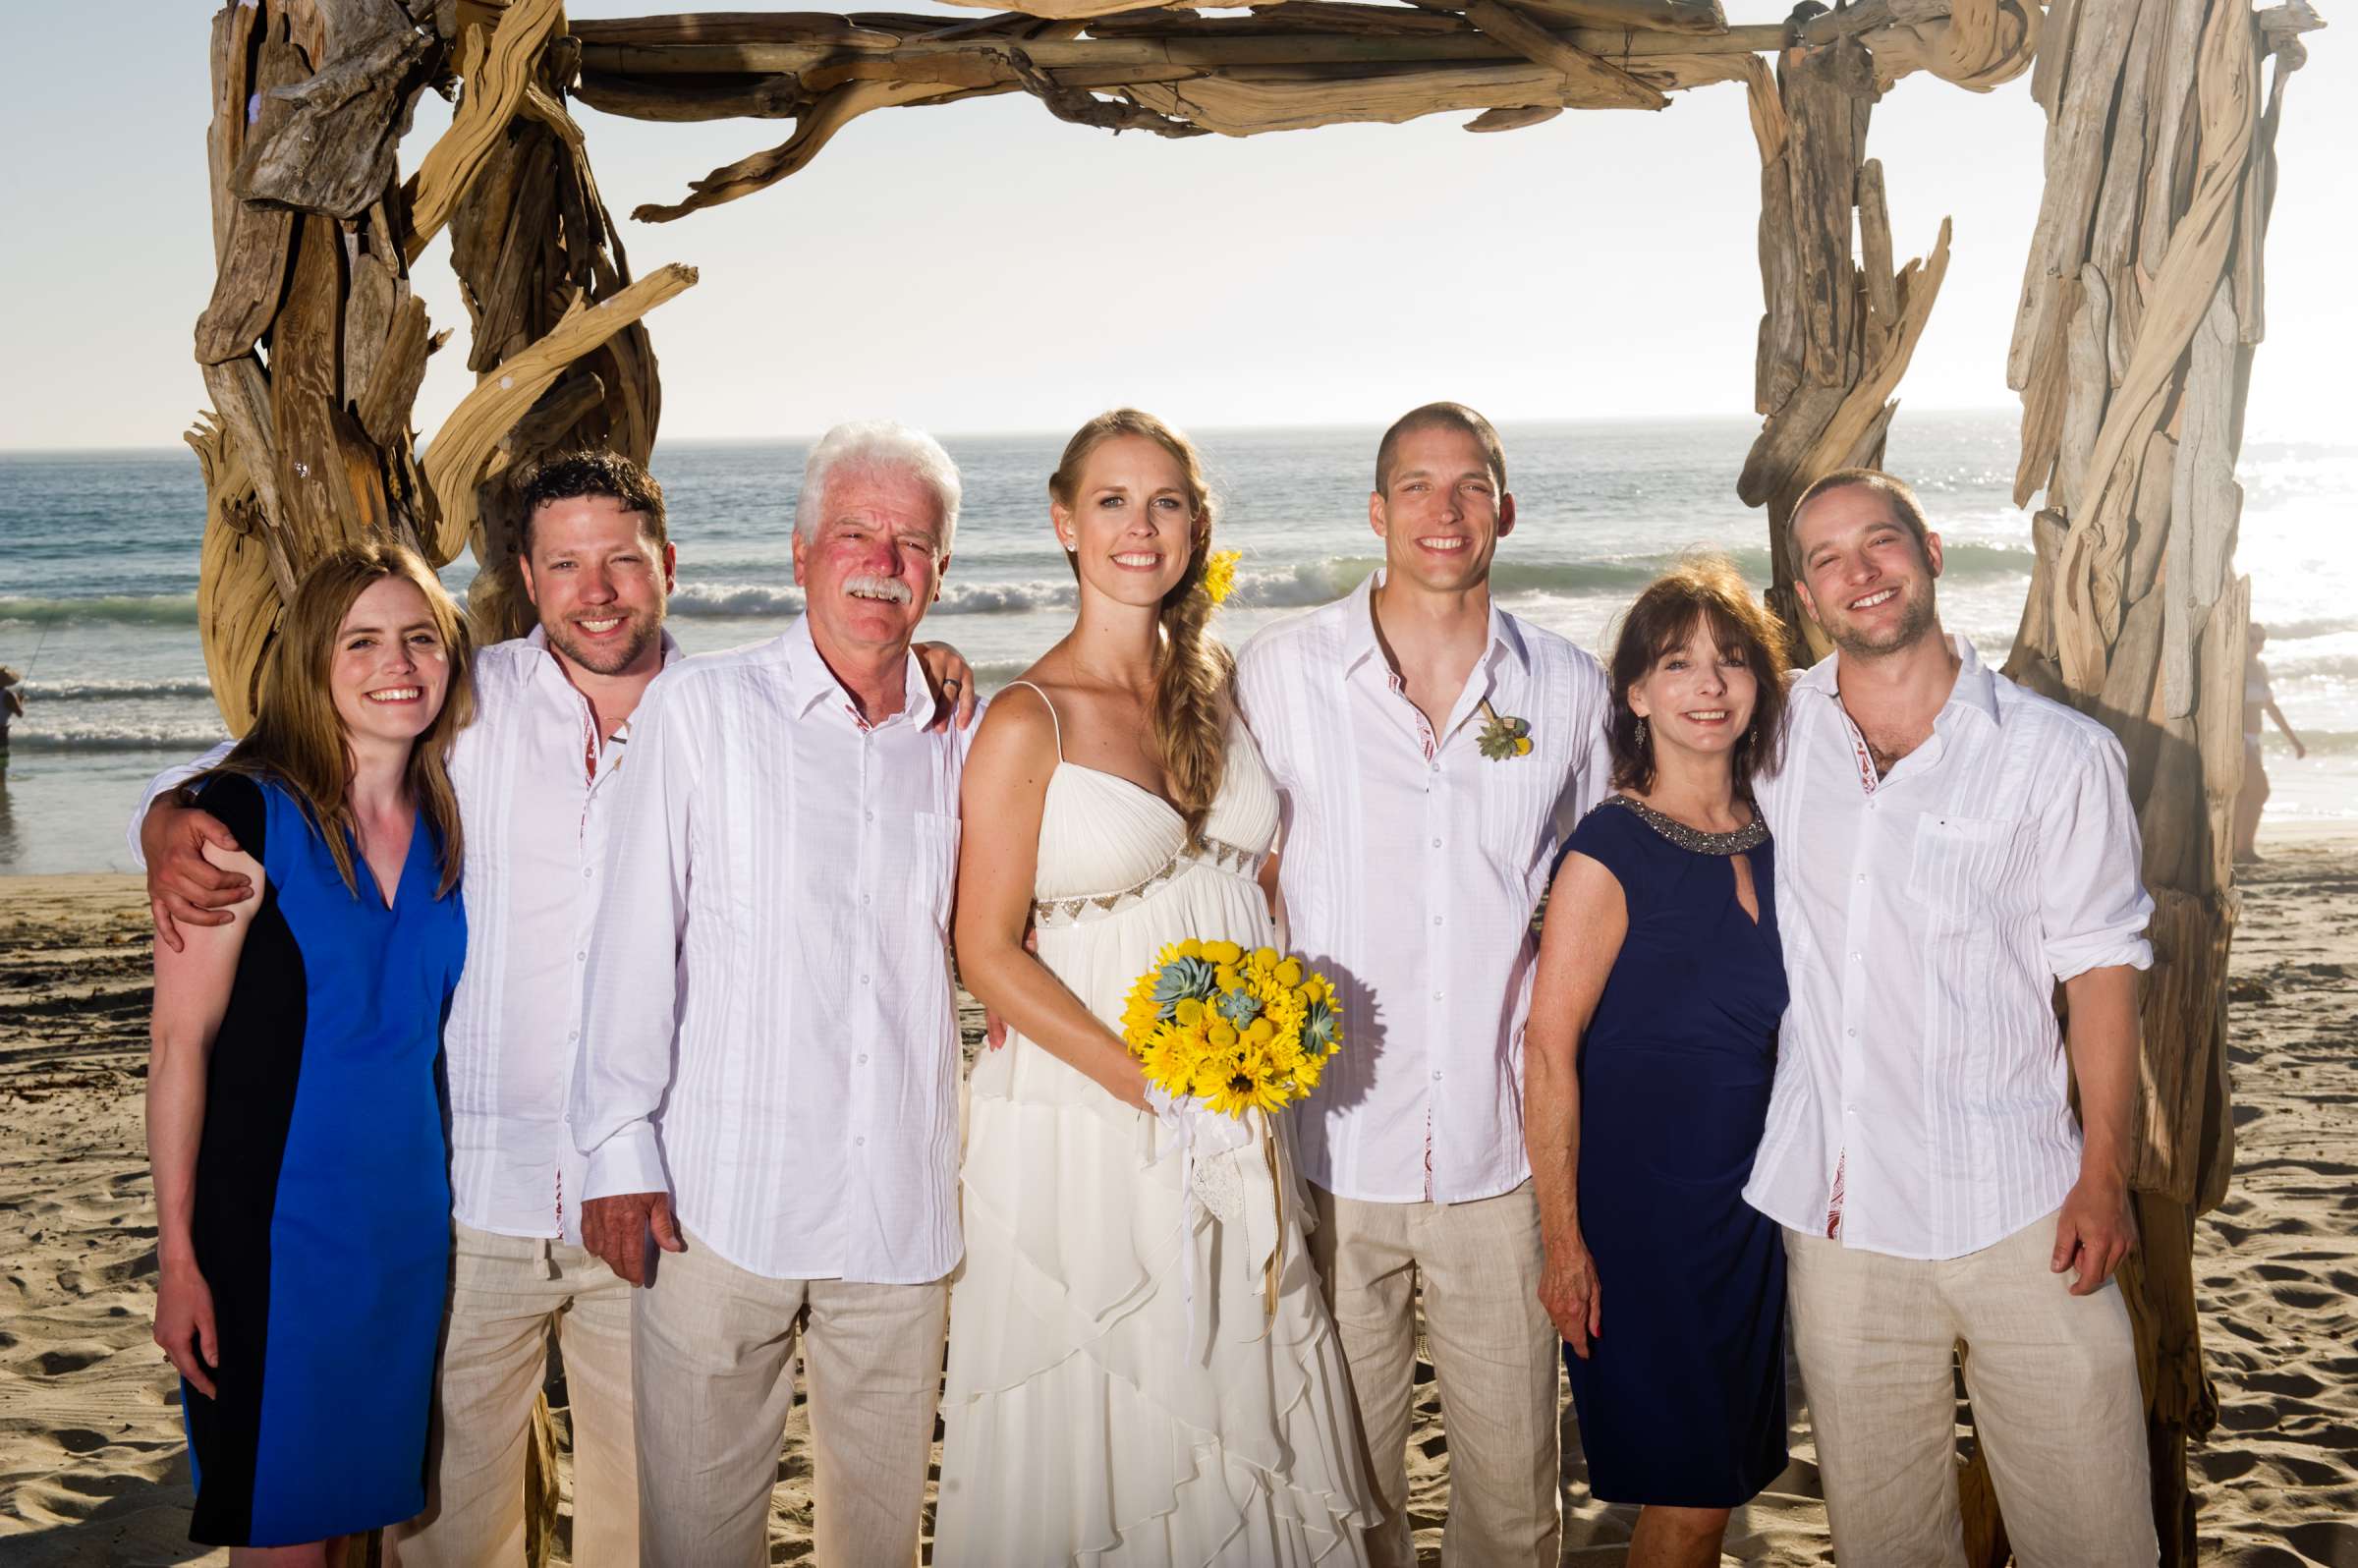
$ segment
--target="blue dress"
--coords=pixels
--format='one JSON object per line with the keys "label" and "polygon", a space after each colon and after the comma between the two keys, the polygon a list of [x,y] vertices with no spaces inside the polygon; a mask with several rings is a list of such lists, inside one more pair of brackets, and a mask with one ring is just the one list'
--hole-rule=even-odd
{"label": "blue dress", "polygon": [[[1702,835],[1623,796],[1609,796],[1580,823],[1564,847],[1600,863],[1623,887],[1629,927],[1580,1049],[1579,1220],[1597,1269],[1602,1312],[1588,1360],[1565,1353],[1594,1495],[1608,1502],[1730,1508],[1749,1500],[1785,1467],[1784,1256],[1778,1227],[1741,1198],[1765,1125],[1786,982],[1774,918],[1773,848],[1763,825],[1728,835]],[[1757,924],[1738,902],[1731,855],[1748,855],[1761,915]]]}
{"label": "blue dress", "polygon": [[181,1389],[196,1493],[191,1538],[213,1545],[286,1545],[366,1531],[421,1513],[434,1363],[449,1268],[451,1216],[440,1073],[440,1030],[464,956],[467,929],[458,890],[439,897],[434,833],[421,816],[389,909],[357,852],[358,896],[344,884],[325,843],[294,798],[274,783],[215,774],[197,797],[264,868],[263,898],[245,937],[229,1002],[210,1055],[192,1221],[196,1260],[212,1293],[218,1331],[217,1398]]}

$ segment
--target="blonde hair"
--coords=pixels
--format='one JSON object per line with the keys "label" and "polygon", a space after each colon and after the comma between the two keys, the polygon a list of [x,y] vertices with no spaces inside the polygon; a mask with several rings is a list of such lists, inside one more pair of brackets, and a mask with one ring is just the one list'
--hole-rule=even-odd
{"label": "blonde hair", "polygon": [[331,693],[330,675],[340,629],[357,598],[381,580],[400,579],[419,588],[449,656],[450,672],[443,704],[429,727],[415,739],[404,782],[436,836],[439,896],[447,895],[458,882],[464,855],[460,812],[447,765],[449,745],[476,713],[469,638],[457,607],[420,555],[401,544],[371,541],[340,549],[319,561],[305,577],[278,629],[271,648],[254,725],[214,771],[271,780],[294,796],[323,838],[349,890],[360,896],[350,846],[358,828],[349,798],[353,772],[345,724]]}
{"label": "blonde hair", "polygon": [[[1189,562],[1181,578],[1163,597],[1158,610],[1160,640],[1151,722],[1173,804],[1181,811],[1190,839],[1199,833],[1222,782],[1234,664],[1226,648],[1207,634],[1215,605],[1201,588],[1209,556],[1214,508],[1199,452],[1184,435],[1150,414],[1126,408],[1103,413],[1084,424],[1069,440],[1048,485],[1052,500],[1069,511],[1073,507],[1086,459],[1100,443],[1118,436],[1139,436],[1156,443],[1179,463],[1192,520]],[[1078,578],[1078,559],[1067,557]]]}

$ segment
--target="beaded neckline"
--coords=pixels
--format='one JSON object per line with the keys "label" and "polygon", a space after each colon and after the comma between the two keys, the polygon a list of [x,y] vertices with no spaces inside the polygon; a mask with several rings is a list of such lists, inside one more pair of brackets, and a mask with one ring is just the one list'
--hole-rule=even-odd
{"label": "beaded neckline", "polygon": [[1756,814],[1755,819],[1743,828],[1727,833],[1710,833],[1693,828],[1629,796],[1608,793],[1600,804],[1600,808],[1617,806],[1629,810],[1658,834],[1683,848],[1695,853],[1725,856],[1747,852],[1767,842],[1769,836],[1766,823]]}

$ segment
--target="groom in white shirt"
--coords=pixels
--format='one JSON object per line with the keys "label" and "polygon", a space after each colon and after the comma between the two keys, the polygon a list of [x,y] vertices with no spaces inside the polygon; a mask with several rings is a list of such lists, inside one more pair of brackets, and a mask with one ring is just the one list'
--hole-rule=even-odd
{"label": "groom in white shirt", "polygon": [[765,1561],[768,1514],[798,1338],[810,1380],[817,1560],[833,1568],[907,1567],[917,1547],[942,1361],[948,1275],[962,1255],[956,1201],[958,1044],[947,948],[964,735],[927,731],[932,699],[909,643],[947,567],[961,492],[955,466],[928,436],[881,422],[837,427],[814,449],[798,505],[793,554],[808,610],[783,637],[745,649],[683,661],[651,685],[636,722],[599,910],[589,944],[589,992],[571,1121],[588,1162],[585,1241],[642,1292],[633,1314],[643,1558],[654,1568],[741,1568]]}
{"label": "groom in white shirt", "polygon": [[[1886,474],[1854,468],[1823,477],[1795,505],[1786,538],[1800,598],[1837,650],[1794,681],[1782,769],[1757,782],[1759,804],[1778,842],[1777,912],[1790,986],[1770,1107],[1745,1198],[1785,1228],[1793,1323],[1835,1548],[1844,1563],[1962,1568],[1965,1558],[1956,1484],[1952,1346],[1966,1342],[1965,1381],[2008,1534],[2023,1563],[2150,1568],[2159,1554],[2148,1482],[2144,1407],[2128,1313],[2111,1274],[2136,1239],[2126,1189],[2138,1039],[2136,970],[2151,965],[2139,840],[2118,741],[2100,724],[1985,669],[1969,643],[1942,634],[1934,599],[1942,549],[1912,490]],[[2051,999],[2061,983],[2069,1031],[2058,1030]]]}
{"label": "groom in white shirt", "polygon": [[1369,521],[1384,543],[1385,567],[1344,600],[1268,627],[1239,658],[1239,700],[1282,798],[1279,879],[1289,943],[1337,982],[1345,1008],[1344,1048],[1296,1121],[1301,1164],[1319,1200],[1318,1250],[1385,1516],[1367,1539],[1376,1564],[1413,1566],[1406,1463],[1419,1289],[1450,1439],[1450,1497],[1442,1559],[1453,1568],[1553,1568],[1559,1553],[1558,1337],[1539,1296],[1544,1253],[1521,1126],[1522,1036],[1536,952],[1530,924],[1562,836],[1606,787],[1606,680],[1591,655],[1496,607],[1489,587],[1492,552],[1517,522],[1498,438],[1487,420],[1461,405],[1440,402],[1404,415],[1379,444]]}

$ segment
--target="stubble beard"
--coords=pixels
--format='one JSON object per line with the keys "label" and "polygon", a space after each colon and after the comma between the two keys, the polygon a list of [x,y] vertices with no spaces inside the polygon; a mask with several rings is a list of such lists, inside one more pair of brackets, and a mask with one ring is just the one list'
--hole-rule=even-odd
{"label": "stubble beard", "polygon": [[588,647],[575,638],[569,625],[543,626],[549,642],[571,662],[591,673],[603,676],[618,675],[636,664],[660,638],[661,616],[646,617],[634,614],[628,617],[630,636],[626,642],[601,647]]}
{"label": "stubble beard", "polygon": [[1902,590],[1903,614],[1898,624],[1885,636],[1878,637],[1859,632],[1846,625],[1840,629],[1825,628],[1827,637],[1837,649],[1858,658],[1879,658],[1895,654],[1913,646],[1934,631],[1937,621],[1935,597],[1929,586],[1921,597],[1911,590]]}

